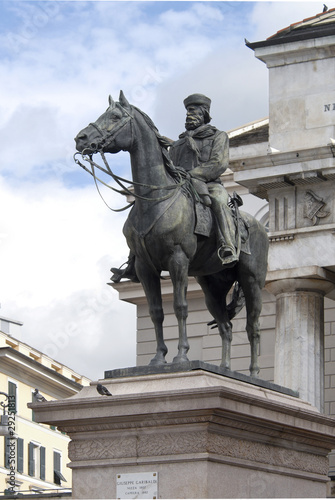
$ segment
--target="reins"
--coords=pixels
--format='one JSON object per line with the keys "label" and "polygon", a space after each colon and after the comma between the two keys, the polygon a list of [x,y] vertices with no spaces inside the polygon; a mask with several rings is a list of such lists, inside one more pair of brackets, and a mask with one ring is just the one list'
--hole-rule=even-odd
{"label": "reins", "polygon": [[[98,182],[119,194],[127,194],[133,197],[144,201],[159,202],[164,201],[172,197],[176,189],[181,188],[185,185],[186,179],[177,171],[177,178],[172,178],[176,183],[166,186],[158,186],[131,181],[114,174],[110,167],[103,151],[103,149],[114,140],[116,136],[130,120],[133,120],[133,116],[127,112],[123,107],[122,109],[126,112],[128,116],[124,117],[110,135],[105,137],[102,129],[95,123],[90,123],[99,133],[103,139],[99,147],[92,153],[90,149],[84,150],[80,153],[78,152],[74,154],[74,161],[94,178],[95,185],[100,196],[108,208],[113,211],[118,212],[126,210],[135,204],[134,200],[126,206],[120,209],[114,209],[109,206],[103,197],[98,186]],[[152,191],[159,190],[166,190],[173,191],[164,196],[156,198],[150,198],[137,194],[124,184],[146,188]],[[95,170],[96,168],[108,175],[120,186],[121,190],[114,188],[96,176]],[[92,155],[100,152],[105,168],[93,161]],[[163,150],[165,146],[159,145],[162,151],[163,163],[169,162],[167,152]],[[89,162],[91,169],[84,165],[76,156],[80,154],[83,162]],[[156,136],[159,144],[159,139],[156,132]]]}

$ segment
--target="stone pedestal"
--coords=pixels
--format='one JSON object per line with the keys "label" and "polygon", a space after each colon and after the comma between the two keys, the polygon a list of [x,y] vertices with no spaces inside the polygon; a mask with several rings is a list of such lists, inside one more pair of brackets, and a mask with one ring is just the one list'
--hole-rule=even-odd
{"label": "stone pedestal", "polygon": [[101,381],[114,396],[99,396],[94,385],[85,388],[77,395],[66,400],[30,405],[34,410],[36,420],[56,426],[70,435],[69,453],[73,475],[73,498],[117,498],[116,480],[118,474],[158,473],[158,498],[236,498],[325,497],[328,479],[328,454],[335,445],[335,421],[320,414],[314,406],[293,396],[240,380],[230,378],[202,369],[170,373],[168,365],[161,374],[126,376],[124,371],[122,378],[107,378]]}

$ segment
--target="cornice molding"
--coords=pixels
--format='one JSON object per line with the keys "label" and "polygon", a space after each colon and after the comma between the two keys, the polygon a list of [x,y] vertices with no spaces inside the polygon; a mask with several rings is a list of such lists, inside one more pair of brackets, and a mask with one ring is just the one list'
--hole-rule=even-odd
{"label": "cornice molding", "polygon": [[32,377],[39,381],[43,380],[45,384],[55,387],[59,390],[66,391],[69,396],[80,391],[83,386],[80,384],[68,378],[52,369],[16,350],[11,347],[0,347],[0,357],[2,365],[6,365],[13,367],[15,371],[19,367]]}

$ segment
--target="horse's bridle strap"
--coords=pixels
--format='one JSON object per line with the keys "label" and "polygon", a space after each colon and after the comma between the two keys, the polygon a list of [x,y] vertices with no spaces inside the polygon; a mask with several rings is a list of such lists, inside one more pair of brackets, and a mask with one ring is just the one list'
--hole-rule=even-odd
{"label": "horse's bridle strap", "polygon": [[[113,129],[113,133],[106,135],[105,130],[100,127],[97,123],[90,123],[89,126],[91,126],[95,128],[101,136],[102,140],[96,152],[99,152],[113,141],[117,135],[122,129],[133,117],[129,114],[128,115],[122,118],[117,126]],[[107,131],[108,133],[108,128]]]}

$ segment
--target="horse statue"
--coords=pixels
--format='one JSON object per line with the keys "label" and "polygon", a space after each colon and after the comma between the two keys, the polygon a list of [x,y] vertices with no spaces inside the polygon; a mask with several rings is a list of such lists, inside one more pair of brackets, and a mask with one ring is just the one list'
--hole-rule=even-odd
{"label": "horse statue", "polygon": [[[194,276],[204,292],[207,307],[214,319],[222,339],[222,358],[221,367],[230,370],[232,331],[231,319],[241,308],[241,298],[243,294],[247,313],[246,329],[251,348],[250,376],[257,377],[259,372],[258,359],[258,349],[260,337],[259,320],[262,304],[261,291],[264,286],[267,269],[268,237],[264,227],[253,217],[241,211],[241,216],[249,228],[249,252],[240,252],[238,262],[232,267],[224,268],[218,256],[215,230],[211,226],[208,237],[195,234],[196,217],[193,200],[187,188],[188,179],[177,172],[169,159],[167,140],[161,136],[151,120],[144,112],[129,103],[121,90],[118,103],[109,98],[109,107],[98,119],[79,132],[75,139],[77,151],[94,165],[92,158],[95,153],[101,152],[106,167],[101,169],[117,180],[122,178],[113,175],[105,158],[105,153],[117,153],[123,150],[130,152],[134,204],[125,223],[123,231],[130,249],[135,256],[135,270],[146,295],[151,319],[154,325],[157,344],[156,354],[149,364],[160,365],[166,363],[167,348],[163,336],[163,311],[160,279],[162,271],[168,271],[173,284],[174,298],[173,302],[179,333],[178,352],[172,363],[184,363],[189,361],[187,355],[189,348],[186,326],[188,311],[186,296],[189,276]],[[235,283],[238,299],[226,305],[226,296]]]}

